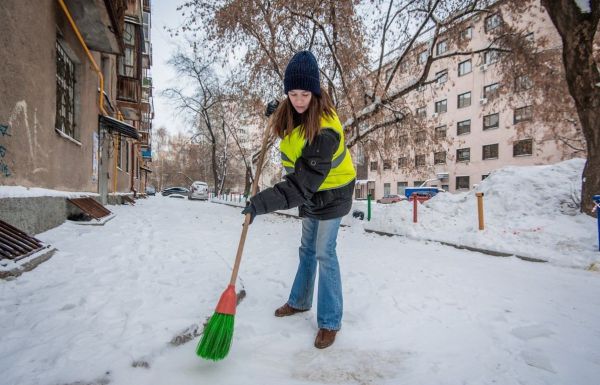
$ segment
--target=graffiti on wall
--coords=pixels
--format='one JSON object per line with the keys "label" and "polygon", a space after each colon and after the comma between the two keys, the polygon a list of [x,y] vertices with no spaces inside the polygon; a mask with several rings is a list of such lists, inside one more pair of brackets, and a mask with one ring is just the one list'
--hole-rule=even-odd
{"label": "graffiti on wall", "polygon": [[[6,157],[8,152],[7,148],[0,144],[0,175],[8,178],[11,174],[10,169],[8,165],[5,161],[5,157]],[[8,132],[9,126],[5,124],[0,124],[0,137],[10,136],[10,133]]]}

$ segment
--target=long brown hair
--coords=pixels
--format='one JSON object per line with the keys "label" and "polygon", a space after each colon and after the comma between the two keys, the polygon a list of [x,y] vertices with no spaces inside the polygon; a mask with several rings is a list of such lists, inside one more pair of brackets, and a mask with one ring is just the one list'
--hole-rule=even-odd
{"label": "long brown hair", "polygon": [[[310,144],[318,134],[321,128],[320,120],[324,114],[331,118],[335,114],[335,110],[331,98],[327,92],[321,88],[321,95],[312,94],[311,100],[307,109],[302,115],[302,124],[301,131]],[[291,133],[294,128],[294,108],[287,96],[284,101],[279,106],[273,115],[269,123],[269,129],[276,135],[281,138]]]}

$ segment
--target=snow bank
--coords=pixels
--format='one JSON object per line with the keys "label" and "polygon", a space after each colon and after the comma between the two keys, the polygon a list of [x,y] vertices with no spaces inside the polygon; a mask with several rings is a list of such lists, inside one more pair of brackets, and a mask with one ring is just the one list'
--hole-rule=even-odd
{"label": "snow bank", "polygon": [[17,198],[38,197],[42,197],[46,196],[51,197],[60,197],[75,198],[85,196],[98,196],[98,193],[86,192],[73,192],[39,188],[31,188],[20,186],[0,186],[0,198]]}

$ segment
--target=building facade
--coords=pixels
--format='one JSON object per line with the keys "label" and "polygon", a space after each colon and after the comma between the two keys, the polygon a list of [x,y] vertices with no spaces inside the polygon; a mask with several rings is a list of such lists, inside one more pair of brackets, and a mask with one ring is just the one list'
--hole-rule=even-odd
{"label": "building facade", "polygon": [[[0,88],[4,91],[0,103],[0,184],[68,191],[99,193],[106,204],[108,194],[140,191],[143,187],[144,168],[148,168],[142,156],[142,149],[148,148],[151,124],[142,125],[144,117],[152,121],[151,96],[144,103],[142,99],[143,67],[143,48],[147,39],[143,36],[144,16],[147,10],[149,20],[149,4],[145,8],[141,0],[46,0],[33,3],[7,0],[0,3],[0,16],[4,21],[0,26],[0,52],[6,61],[0,72]],[[120,69],[130,57],[131,28],[126,23],[133,13],[138,15],[135,40],[136,59],[139,63],[136,80],[140,91],[134,107],[139,113],[134,115],[121,104]],[[144,108],[151,114],[144,116],[141,112]],[[147,66],[151,65],[148,52]]]}
{"label": "building facade", "polygon": [[[392,140],[397,141],[395,149],[368,158],[359,152],[357,159],[362,170],[356,192],[356,197],[363,198],[370,193],[375,199],[390,194],[403,194],[406,186],[418,186],[426,182],[428,186],[436,186],[452,192],[469,190],[486,178],[493,170],[509,165],[519,166],[549,164],[585,154],[579,150],[561,144],[551,126],[563,124],[562,120],[549,123],[537,105],[556,102],[542,92],[543,104],[531,98],[539,98],[540,92],[535,92],[536,82],[526,73],[510,82],[506,82],[506,66],[502,67],[500,62],[507,53],[484,49],[494,46],[492,42],[504,26],[522,26],[528,31],[525,37],[535,49],[543,49],[559,58],[561,54],[560,37],[539,2],[535,0],[526,15],[514,15],[505,2],[498,2],[485,13],[473,16],[461,23],[457,39],[441,34],[433,47],[430,32],[420,37],[421,41],[409,55],[394,86],[401,88],[416,81],[429,55],[448,57],[432,62],[426,83],[408,95],[404,110],[410,110],[411,124]],[[483,51],[475,54],[450,56],[458,50],[462,52]],[[574,137],[580,135],[574,126],[570,133]],[[577,121],[574,108],[572,118]],[[454,44],[460,39],[460,47]]]}

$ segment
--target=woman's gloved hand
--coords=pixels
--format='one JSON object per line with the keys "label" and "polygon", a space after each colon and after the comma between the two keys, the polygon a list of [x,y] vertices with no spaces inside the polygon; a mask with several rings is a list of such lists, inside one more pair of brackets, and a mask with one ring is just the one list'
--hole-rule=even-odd
{"label": "woman's gloved hand", "polygon": [[275,112],[279,105],[279,101],[277,100],[272,100],[272,101],[268,103],[265,112],[265,116],[269,117],[271,115]]}
{"label": "woman's gloved hand", "polygon": [[243,215],[250,214],[250,220],[249,224],[253,224],[252,223],[256,215],[256,210],[253,204],[249,201],[247,201],[246,204],[246,206],[242,212],[241,212]]}

